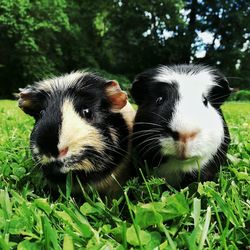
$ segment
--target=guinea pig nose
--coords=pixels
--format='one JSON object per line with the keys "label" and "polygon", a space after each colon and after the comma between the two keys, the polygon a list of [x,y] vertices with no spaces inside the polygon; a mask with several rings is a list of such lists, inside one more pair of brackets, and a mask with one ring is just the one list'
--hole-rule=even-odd
{"label": "guinea pig nose", "polygon": [[185,143],[190,140],[191,140],[195,138],[199,132],[198,130],[194,131],[186,132],[178,133],[178,140]]}
{"label": "guinea pig nose", "polygon": [[59,149],[59,157],[62,157],[66,155],[68,151],[68,147],[64,147],[66,148]]}

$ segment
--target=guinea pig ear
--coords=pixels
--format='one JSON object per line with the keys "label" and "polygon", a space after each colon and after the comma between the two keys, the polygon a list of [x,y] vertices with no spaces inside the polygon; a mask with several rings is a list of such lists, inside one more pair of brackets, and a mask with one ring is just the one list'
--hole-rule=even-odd
{"label": "guinea pig ear", "polygon": [[114,111],[118,111],[124,107],[127,103],[128,98],[126,92],[122,91],[120,87],[118,82],[114,80],[112,80],[105,83],[105,91],[107,98],[110,103],[112,108]]}
{"label": "guinea pig ear", "polygon": [[231,87],[230,89],[229,83],[225,76],[219,72],[216,72],[216,85],[214,85],[209,94],[211,103],[215,105],[216,106],[220,106],[230,95],[233,89]]}
{"label": "guinea pig ear", "polygon": [[20,88],[19,90],[20,92],[16,95],[19,97],[18,102],[18,106],[27,114],[32,116],[36,116],[40,112],[41,108],[41,100],[39,99],[37,90],[33,87],[28,85],[28,86],[24,88]]}
{"label": "guinea pig ear", "polygon": [[145,93],[147,92],[147,88],[146,84],[142,84],[145,82],[140,79],[135,79],[133,83],[132,82],[132,87],[130,91],[131,95],[136,103],[137,104],[139,105],[143,103],[143,101],[149,96]]}

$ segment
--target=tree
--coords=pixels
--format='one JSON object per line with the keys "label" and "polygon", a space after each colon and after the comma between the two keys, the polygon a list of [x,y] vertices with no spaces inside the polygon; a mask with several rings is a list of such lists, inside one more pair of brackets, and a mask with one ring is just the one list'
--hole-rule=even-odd
{"label": "tree", "polygon": [[61,32],[69,33],[70,27],[67,16],[65,13],[66,4],[64,0],[50,1],[46,0],[38,1],[19,0],[13,1],[5,0],[1,0],[0,11],[0,40],[1,44],[0,49],[0,73],[1,83],[0,96],[9,95],[18,87],[52,74],[57,73],[63,64],[61,57],[63,53],[57,36]]}
{"label": "tree", "polygon": [[170,62],[177,63],[180,57],[180,54],[174,40],[179,28],[185,25],[179,13],[183,6],[183,1],[169,0],[159,1],[153,0],[147,1],[141,0],[137,1],[127,0],[113,1],[103,12],[103,26],[107,29],[103,32],[102,43],[102,59],[100,62],[101,67],[111,71],[122,73],[132,77],[137,73],[146,68],[154,66],[158,64]]}
{"label": "tree", "polygon": [[249,61],[249,40],[250,28],[249,24],[250,6],[250,2],[242,0],[235,1],[233,0],[226,0],[218,1],[214,0],[212,1],[201,1],[198,12],[199,18],[199,24],[196,26],[198,31],[211,33],[213,37],[212,43],[206,44],[205,48],[206,52],[205,57],[201,59],[195,59],[194,62],[201,62],[212,65],[215,65],[223,71],[230,79],[233,85],[238,86],[250,86],[249,76],[249,72],[245,71],[246,74],[242,74],[244,68],[248,67]]}

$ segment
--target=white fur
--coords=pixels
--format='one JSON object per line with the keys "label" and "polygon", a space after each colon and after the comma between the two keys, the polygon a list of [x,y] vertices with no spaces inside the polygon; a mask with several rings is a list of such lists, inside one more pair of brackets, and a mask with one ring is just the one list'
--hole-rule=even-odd
{"label": "white fur", "polygon": [[[196,86],[197,87],[201,89],[206,89],[218,84],[215,81],[216,77],[213,74],[213,70],[208,67],[204,67],[201,71],[197,72],[186,72],[184,69],[183,72],[175,71],[174,68],[170,68],[166,66],[159,68],[158,73],[158,74],[155,78],[156,81],[165,82],[171,83],[171,81],[183,82],[188,81],[193,82]],[[190,86],[189,84],[186,85]]]}
{"label": "white fur", "polygon": [[70,87],[70,86],[74,86],[74,85],[79,79],[80,78],[86,74],[88,73],[86,72],[82,71],[77,71],[72,73],[63,75],[58,77],[44,80],[40,82],[38,82],[38,86],[37,89],[45,91],[48,93],[53,91],[54,89],[58,89],[58,90],[62,89],[66,89]]}
{"label": "white fur", "polygon": [[[90,146],[94,147],[98,151],[104,151],[104,146],[102,140],[102,136],[96,128],[92,126],[86,121],[77,114],[74,108],[72,101],[66,98],[62,106],[62,124],[61,129],[59,134],[59,138],[58,149],[60,150],[68,147],[68,153],[62,158],[66,159],[71,157],[71,156],[79,154],[83,149],[84,151],[84,146]],[[94,166],[89,162],[81,164],[78,167],[79,169],[84,168],[86,171],[94,169]],[[76,169],[76,165],[71,167],[63,168],[60,170],[65,173],[72,169]]]}
{"label": "white fur", "polygon": [[[167,166],[161,166],[158,171],[160,176],[169,177],[170,174],[174,179],[177,176],[179,171],[188,172],[198,169],[197,159],[202,169],[216,152],[221,144],[224,136],[223,123],[221,116],[208,102],[207,108],[203,103],[202,95],[207,96],[209,91],[216,83],[215,78],[212,71],[206,68],[197,73],[176,72],[166,67],[159,69],[159,73],[155,78],[155,80],[170,83],[173,81],[178,84],[179,99],[174,108],[174,112],[170,124],[170,128],[174,131],[185,134],[196,131],[197,135],[189,139],[184,146],[182,141],[175,141],[171,138],[162,138],[160,141],[162,148],[162,154],[176,157],[167,162]],[[177,160],[178,156],[178,148],[185,146],[186,158],[189,159],[195,159],[188,161]]]}
{"label": "white fur", "polygon": [[38,154],[40,152],[38,147],[34,144],[32,146],[32,150],[34,154]]}

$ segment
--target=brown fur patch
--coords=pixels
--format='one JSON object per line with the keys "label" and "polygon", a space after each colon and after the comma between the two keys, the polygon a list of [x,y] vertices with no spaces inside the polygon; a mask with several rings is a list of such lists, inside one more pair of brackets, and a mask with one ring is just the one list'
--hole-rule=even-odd
{"label": "brown fur patch", "polygon": [[112,109],[117,110],[119,110],[123,108],[127,103],[127,96],[126,92],[122,91],[119,85],[119,83],[113,80],[106,84],[106,90],[105,88],[106,95],[108,98],[108,99],[112,106]]}

